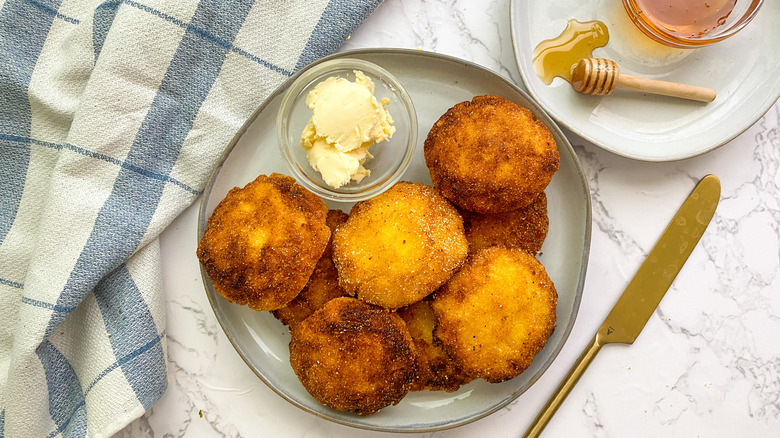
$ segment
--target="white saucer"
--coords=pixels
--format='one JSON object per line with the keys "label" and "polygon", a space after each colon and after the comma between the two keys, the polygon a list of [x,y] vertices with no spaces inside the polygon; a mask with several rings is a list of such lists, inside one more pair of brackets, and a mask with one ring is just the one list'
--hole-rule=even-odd
{"label": "white saucer", "polygon": [[[740,134],[763,116],[780,95],[780,26],[772,20],[780,15],[780,2],[766,1],[755,19],[737,35],[708,47],[690,50],[668,48],[652,41],[639,32],[629,20],[619,0],[600,0],[589,2],[574,0],[512,0],[510,5],[511,31],[517,65],[526,87],[541,107],[561,124],[580,136],[609,151],[630,158],[648,161],[672,161],[696,156],[721,146]],[[557,77],[549,87],[537,76],[532,63],[532,53],[538,42],[558,36],[571,18],[580,21],[600,20],[607,25],[611,39],[606,46],[595,50],[593,56],[613,59],[621,67],[621,73],[706,87],[715,89],[718,95],[715,101],[707,104],[625,90],[616,90],[609,96],[598,97],[578,94],[563,80]]]}

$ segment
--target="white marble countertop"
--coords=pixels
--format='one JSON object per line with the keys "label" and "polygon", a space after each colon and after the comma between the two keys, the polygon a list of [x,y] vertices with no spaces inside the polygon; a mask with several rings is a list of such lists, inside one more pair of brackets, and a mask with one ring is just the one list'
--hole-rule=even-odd
{"label": "white marble countertop", "polygon": [[[588,271],[578,318],[565,346],[541,379],[509,406],[475,423],[423,436],[470,437],[520,437],[582,351],[678,207],[700,177],[712,172],[722,179],[722,199],[711,225],[634,345],[608,345],[603,348],[543,433],[548,437],[685,437],[780,436],[780,173],[780,103],[776,103],[761,120],[727,145],[699,157],[671,163],[646,163],[619,157],[566,132],[582,163],[590,185],[593,220]],[[160,236],[168,316],[167,343],[169,388],[161,400],[143,416],[116,437],[370,437],[388,434],[348,428],[310,415],[280,398],[250,371],[224,335],[204,294],[195,256],[197,205],[191,206]],[[508,0],[477,2],[465,0],[386,0],[349,40],[343,49],[375,47],[416,48],[471,60],[521,84],[510,39]]]}

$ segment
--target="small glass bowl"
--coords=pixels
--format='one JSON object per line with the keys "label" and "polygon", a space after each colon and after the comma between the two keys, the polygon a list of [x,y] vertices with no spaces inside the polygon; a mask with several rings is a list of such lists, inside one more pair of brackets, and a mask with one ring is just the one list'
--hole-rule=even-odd
{"label": "small glass bowl", "polygon": [[677,48],[697,48],[709,45],[723,40],[735,34],[745,27],[756,15],[764,0],[737,0],[735,5],[728,17],[717,27],[701,35],[693,37],[682,36],[663,26],[654,22],[647,14],[643,12],[638,0],[623,0],[623,4],[631,20],[645,35],[662,44]]}
{"label": "small glass bowl", "polygon": [[[414,153],[417,141],[417,117],[413,103],[405,89],[389,72],[375,64],[358,59],[341,58],[317,62],[303,69],[283,96],[277,119],[278,146],[285,166],[303,186],[325,199],[341,202],[354,202],[374,197],[398,182],[410,164]],[[308,94],[317,84],[332,76],[344,78],[351,81],[355,80],[355,70],[361,71],[374,82],[377,102],[386,97],[391,101],[386,107],[392,117],[396,130],[391,139],[373,144],[368,151],[374,157],[366,159],[365,166],[371,173],[359,182],[353,181],[339,188],[334,188],[325,183],[318,171],[314,170],[307,160],[306,151],[300,144],[301,135],[312,114],[305,101]]]}

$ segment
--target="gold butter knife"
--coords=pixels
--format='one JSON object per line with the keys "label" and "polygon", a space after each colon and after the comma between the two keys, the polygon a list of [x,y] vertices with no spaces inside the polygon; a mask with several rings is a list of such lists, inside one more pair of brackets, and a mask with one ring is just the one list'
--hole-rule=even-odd
{"label": "gold butter knife", "polygon": [[713,216],[720,197],[720,181],[715,175],[708,175],[700,181],[678,211],[646,258],[629,284],[590,342],[524,435],[526,437],[538,437],[603,345],[610,343],[632,344],[638,336],[698,242]]}

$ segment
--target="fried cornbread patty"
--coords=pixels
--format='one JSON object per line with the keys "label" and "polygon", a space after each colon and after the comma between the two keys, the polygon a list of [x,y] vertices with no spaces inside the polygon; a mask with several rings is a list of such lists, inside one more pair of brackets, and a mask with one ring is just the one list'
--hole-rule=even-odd
{"label": "fried cornbread patty", "polygon": [[233,188],[213,211],[197,249],[197,256],[204,267],[216,291],[232,303],[245,304],[256,310],[275,310],[291,301],[301,290],[307,282],[330,237],[330,231],[326,223],[327,207],[321,199],[299,185],[289,176],[274,174],[260,176],[242,188]]}
{"label": "fried cornbread patty", "polygon": [[557,293],[542,264],[524,250],[492,247],[478,251],[448,283],[436,292],[431,305],[436,318],[435,336],[441,341],[445,350],[465,373],[475,377],[480,377],[489,382],[497,383],[517,376],[530,366],[535,355],[542,349],[553,332],[556,320]]}
{"label": "fried cornbread patty", "polygon": [[469,243],[469,249],[472,253],[491,246],[504,246],[508,248],[521,248],[534,255],[541,250],[549,228],[549,219],[547,211],[547,197],[543,191],[531,204],[522,208],[502,213],[487,214],[470,212],[463,210],[459,211],[463,217],[466,236]]}
{"label": "fried cornbread patty", "polygon": [[303,290],[289,303],[273,312],[274,316],[286,325],[292,326],[302,321],[330,300],[347,294],[338,282],[338,273],[333,263],[332,256],[332,239],[333,233],[337,227],[346,221],[348,215],[341,210],[328,210],[326,222],[331,232],[331,239],[321,257],[317,262],[313,272]]}
{"label": "fried cornbread patty", "polygon": [[417,351],[418,375],[412,386],[411,391],[431,390],[436,391],[443,390],[449,392],[456,391],[460,386],[474,379],[464,374],[462,370],[453,362],[441,347],[439,341],[433,335],[435,324],[435,317],[428,300],[423,300],[398,310],[398,314],[404,319]]}
{"label": "fried cornbread patty", "polygon": [[356,203],[351,211],[347,222],[336,230],[333,240],[333,258],[339,273],[339,282],[349,294],[355,293],[359,299],[391,309],[396,309],[418,301],[435,290],[452,276],[465,260],[468,250],[461,217],[454,207],[431,187],[417,183],[400,182],[374,198]]}
{"label": "fried cornbread patty", "polygon": [[413,342],[404,322],[398,314],[350,297],[342,297],[331,300],[309,317],[291,329],[290,362],[301,383],[312,396],[323,404],[336,410],[352,412],[362,415],[372,414],[389,405],[397,404],[407,393],[416,375],[417,369]]}
{"label": "fried cornbread patty", "polygon": [[527,109],[502,97],[489,95],[474,97],[472,101],[461,102],[452,107],[435,122],[424,143],[424,155],[434,186],[448,199],[463,209],[483,213],[495,213],[514,210],[528,205],[544,190],[559,167],[560,158],[554,138],[546,126]]}

